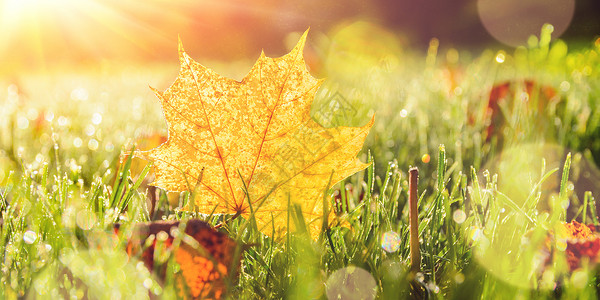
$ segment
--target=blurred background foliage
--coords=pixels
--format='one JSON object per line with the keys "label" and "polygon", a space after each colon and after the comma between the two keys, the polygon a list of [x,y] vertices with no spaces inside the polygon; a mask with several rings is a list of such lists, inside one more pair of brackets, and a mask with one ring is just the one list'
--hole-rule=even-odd
{"label": "blurred background foliage", "polygon": [[1,0],[0,5],[0,25],[3,29],[0,33],[0,74],[11,76],[34,70],[45,70],[63,66],[97,65],[107,61],[122,61],[144,63],[155,61],[173,61],[176,56],[176,44],[178,35],[192,56],[227,61],[256,58],[262,48],[272,57],[286,53],[285,37],[291,32],[300,32],[310,27],[312,31],[310,45],[322,34],[329,35],[339,27],[360,20],[376,24],[401,37],[401,46],[419,49],[427,49],[430,39],[436,37],[444,47],[479,49],[509,45],[524,44],[529,35],[538,34],[541,24],[550,23],[556,27],[554,37],[561,36],[569,42],[585,42],[600,33],[600,3],[590,0],[514,1],[466,0],[448,1],[440,0],[410,1],[406,0],[338,1],[297,1],[257,0],[250,1],[178,0],[119,1],[113,0],[60,0],[54,1],[32,0]]}

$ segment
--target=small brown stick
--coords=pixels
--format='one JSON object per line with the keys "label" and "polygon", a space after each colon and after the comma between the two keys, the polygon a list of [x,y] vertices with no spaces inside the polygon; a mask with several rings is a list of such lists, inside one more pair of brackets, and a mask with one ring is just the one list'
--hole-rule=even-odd
{"label": "small brown stick", "polygon": [[408,193],[409,197],[409,208],[410,230],[410,245],[411,267],[411,271],[415,273],[420,272],[421,257],[420,250],[419,238],[418,233],[418,196],[417,188],[418,182],[418,168],[414,167],[409,170],[409,189]]}

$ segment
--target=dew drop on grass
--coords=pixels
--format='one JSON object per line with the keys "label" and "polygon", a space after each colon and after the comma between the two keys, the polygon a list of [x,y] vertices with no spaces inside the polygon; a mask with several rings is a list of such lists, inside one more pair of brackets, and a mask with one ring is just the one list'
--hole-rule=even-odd
{"label": "dew drop on grass", "polygon": [[556,242],[556,249],[560,251],[565,251],[567,247],[567,244],[566,240],[562,239],[557,239]]}
{"label": "dew drop on grass", "polygon": [[400,116],[403,118],[407,117],[408,113],[409,112],[405,109],[402,109],[400,112]]}
{"label": "dew drop on grass", "polygon": [[58,119],[58,125],[62,127],[66,126],[67,125],[69,120],[67,120],[69,119],[63,116],[60,116]]}
{"label": "dew drop on grass", "polygon": [[393,231],[384,232],[381,238],[381,243],[382,249],[389,253],[391,253],[395,252],[399,249],[400,245],[400,235],[397,233]]}
{"label": "dew drop on grass", "polygon": [[145,272],[143,271],[148,269],[146,267],[144,263],[144,262],[141,261],[136,264],[136,270],[139,272]]}
{"label": "dew drop on grass", "polygon": [[466,220],[466,213],[462,210],[458,209],[454,211],[453,215],[453,219],[456,223],[461,224]]}
{"label": "dew drop on grass", "polygon": [[430,282],[427,284],[427,288],[432,292],[436,294],[437,294],[441,291],[440,290],[439,286],[432,282]]}
{"label": "dew drop on grass", "polygon": [[95,131],[95,126],[91,124],[88,124],[85,128],[85,130],[84,131],[87,136],[91,136],[94,135],[94,134],[96,130]]}
{"label": "dew drop on grass", "polygon": [[143,285],[146,289],[150,289],[152,287],[152,283],[153,283],[151,278],[147,278],[143,281]]}
{"label": "dew drop on grass", "polygon": [[505,60],[505,54],[503,52],[499,52],[496,57],[495,59],[497,63],[501,63],[500,64],[504,62]]}
{"label": "dew drop on grass", "polygon": [[94,151],[98,149],[99,145],[98,141],[95,139],[90,139],[88,143],[88,146],[89,150]]}
{"label": "dew drop on grass", "polygon": [[83,142],[81,138],[78,137],[73,140],[73,146],[77,148],[80,148],[82,146]]}
{"label": "dew drop on grass", "polygon": [[92,117],[92,123],[95,125],[99,125],[102,121],[102,115],[99,113],[94,113]]}
{"label": "dew drop on grass", "polygon": [[17,148],[17,157],[21,158],[23,155],[25,150],[24,147],[21,146]]}
{"label": "dew drop on grass", "polygon": [[483,234],[482,230],[478,228],[473,228],[471,234],[471,239],[474,241],[478,241],[483,235]]}
{"label": "dew drop on grass", "polygon": [[424,274],[421,272],[417,272],[419,273],[416,273],[415,277],[416,281],[423,283],[425,279]]}
{"label": "dew drop on grass", "polygon": [[23,236],[23,241],[28,244],[33,244],[37,239],[37,233],[33,231],[29,230],[25,232]]}
{"label": "dew drop on grass", "polygon": [[54,118],[54,113],[52,112],[46,112],[44,118],[45,116],[45,120],[49,122],[51,122]]}

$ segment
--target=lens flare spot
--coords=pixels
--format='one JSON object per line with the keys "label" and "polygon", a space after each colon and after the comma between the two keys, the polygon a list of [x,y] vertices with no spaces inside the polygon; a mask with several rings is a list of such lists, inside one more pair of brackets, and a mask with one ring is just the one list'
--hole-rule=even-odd
{"label": "lens flare spot", "polygon": [[23,241],[27,244],[33,244],[37,239],[37,233],[33,231],[29,230],[25,232],[23,236]]}
{"label": "lens flare spot", "polygon": [[78,137],[73,140],[73,146],[77,148],[80,148],[82,146],[83,142],[81,138]]}
{"label": "lens flare spot", "polygon": [[516,0],[505,0],[501,1],[489,0],[478,0],[477,3],[478,14],[482,23],[488,32],[497,40],[507,45],[515,47],[525,45],[531,35],[539,35],[541,27],[545,24],[552,24],[554,28],[552,37],[556,38],[562,34],[568,27],[572,19],[575,8],[575,0],[530,0],[526,1]]}
{"label": "lens flare spot", "polygon": [[465,280],[465,276],[461,273],[457,273],[454,277],[455,282],[458,284],[462,284],[464,281]]}
{"label": "lens flare spot", "polygon": [[504,62],[506,58],[504,53],[503,52],[499,52],[496,56],[495,59],[497,63],[502,64]]}
{"label": "lens flare spot", "polygon": [[102,115],[98,113],[94,113],[92,117],[92,123],[95,125],[99,125],[102,121]]}
{"label": "lens flare spot", "polygon": [[453,215],[453,219],[456,223],[461,224],[466,220],[466,213],[462,210],[458,209],[454,211]]}
{"label": "lens flare spot", "polygon": [[85,230],[89,230],[93,228],[95,224],[96,220],[96,219],[95,215],[85,210],[82,210],[77,213],[76,219],[76,223],[81,229]]}
{"label": "lens flare spot", "polygon": [[565,251],[567,247],[567,243],[566,240],[562,239],[557,239],[556,242],[556,249],[558,249],[560,251]]}
{"label": "lens flare spot", "polygon": [[382,249],[389,253],[391,253],[395,252],[399,249],[401,240],[399,234],[393,231],[388,231],[383,234],[381,240]]}
{"label": "lens flare spot", "polygon": [[369,272],[363,269],[352,266],[343,268],[336,271],[329,277],[326,283],[326,292],[327,298],[331,300],[338,299],[375,299],[377,291],[377,285],[375,280]]}
{"label": "lens flare spot", "polygon": [[60,116],[58,119],[58,125],[62,127],[67,126],[69,122],[69,119],[63,116]]}
{"label": "lens flare spot", "polygon": [[92,151],[93,151],[97,150],[99,146],[99,142],[95,139],[90,139],[88,143],[88,149]]}
{"label": "lens flare spot", "polygon": [[588,279],[588,274],[585,270],[579,269],[573,272],[571,276],[570,280],[574,287],[578,289],[583,289],[588,283],[589,277]]}
{"label": "lens flare spot", "polygon": [[421,161],[426,164],[430,162],[431,158],[429,154],[425,154],[421,157]]}

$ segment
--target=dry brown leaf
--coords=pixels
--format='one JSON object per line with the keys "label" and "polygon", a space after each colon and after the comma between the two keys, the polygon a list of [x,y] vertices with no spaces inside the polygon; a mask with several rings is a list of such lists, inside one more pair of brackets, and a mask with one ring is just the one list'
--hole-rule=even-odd
{"label": "dry brown leaf", "polygon": [[167,142],[152,150],[137,152],[139,156],[154,162],[156,177],[155,185],[170,191],[186,191],[195,186],[195,204],[199,212],[233,214],[250,217],[250,201],[259,229],[270,236],[274,227],[276,236],[287,231],[288,203],[299,203],[312,237],[318,234],[323,216],[323,193],[330,186],[368,166],[356,158],[374,120],[362,127],[324,128],[311,119],[310,111],[314,96],[322,81],[312,77],[306,68],[302,53],[308,30],[289,54],[278,58],[269,58],[262,54],[254,66],[242,81],[226,78],[194,61],[184,52],[180,43],[179,53],[181,69],[176,81],[164,92],[155,91],[161,103],[168,126],[169,136]]}

